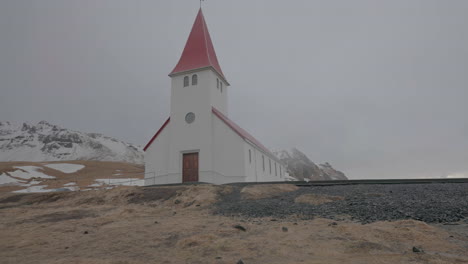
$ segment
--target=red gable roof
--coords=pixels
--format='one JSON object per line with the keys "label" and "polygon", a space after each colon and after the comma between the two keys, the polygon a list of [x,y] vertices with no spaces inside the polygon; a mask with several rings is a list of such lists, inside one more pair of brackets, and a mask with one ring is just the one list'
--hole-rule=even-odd
{"label": "red gable roof", "polygon": [[275,155],[271,152],[261,143],[251,135],[245,130],[243,129],[218,110],[216,108],[212,107],[212,112],[219,118],[228,126],[241,137],[245,140],[247,140],[256,146],[276,160],[276,155]]}
{"label": "red gable roof", "polygon": [[160,134],[170,121],[170,117],[169,117],[162,126],[157,132],[151,139],[144,148],[143,150],[146,151],[153,142],[157,137]]}
{"label": "red gable roof", "polygon": [[211,67],[226,81],[226,80],[219,64],[217,58],[205,20],[201,9],[200,9],[196,18],[182,54],[178,63],[169,75],[170,76],[174,74],[196,69]]}

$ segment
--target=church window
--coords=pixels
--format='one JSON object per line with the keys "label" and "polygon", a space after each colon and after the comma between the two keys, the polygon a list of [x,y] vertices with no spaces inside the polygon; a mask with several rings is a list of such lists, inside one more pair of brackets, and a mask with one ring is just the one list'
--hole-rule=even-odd
{"label": "church window", "polygon": [[187,113],[185,117],[185,121],[189,124],[193,123],[195,119],[195,114],[192,112],[188,112],[190,113]]}
{"label": "church window", "polygon": [[265,160],[263,154],[262,157],[262,161],[263,167],[263,171],[265,171]]}
{"label": "church window", "polygon": [[282,174],[282,167],[280,165],[280,178]]}
{"label": "church window", "polygon": [[217,81],[217,87],[219,90],[219,83],[220,83],[218,78]]}
{"label": "church window", "polygon": [[193,76],[192,74],[192,85],[197,85],[198,81],[198,77],[195,73]]}
{"label": "church window", "polygon": [[272,173],[272,168],[271,163],[271,159],[269,159],[269,171],[271,175]]}
{"label": "church window", "polygon": [[190,77],[186,76],[184,78],[184,87],[188,87],[189,85],[189,78]]}
{"label": "church window", "polygon": [[220,88],[221,94],[223,91],[223,84],[224,83],[220,82]]}
{"label": "church window", "polygon": [[249,149],[249,163],[252,163],[251,154],[251,149]]}

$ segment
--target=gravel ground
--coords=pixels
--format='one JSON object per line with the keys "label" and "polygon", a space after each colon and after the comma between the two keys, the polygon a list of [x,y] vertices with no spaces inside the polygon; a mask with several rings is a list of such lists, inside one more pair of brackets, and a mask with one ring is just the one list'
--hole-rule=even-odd
{"label": "gravel ground", "polygon": [[[249,218],[270,217],[280,219],[296,215],[302,219],[311,219],[315,217],[320,217],[339,220],[345,215],[364,224],[379,221],[391,221],[407,219],[412,219],[432,223],[453,223],[464,219],[468,223],[468,183],[434,183],[430,184],[400,184],[378,185],[350,185],[302,187],[296,191],[281,194],[274,197],[256,200],[243,199],[240,191],[243,186],[234,186],[235,190],[230,194],[223,197],[215,206],[214,213],[227,216],[240,216]],[[318,205],[314,205],[294,202],[295,198],[304,194],[311,194],[340,196],[344,199]]]}

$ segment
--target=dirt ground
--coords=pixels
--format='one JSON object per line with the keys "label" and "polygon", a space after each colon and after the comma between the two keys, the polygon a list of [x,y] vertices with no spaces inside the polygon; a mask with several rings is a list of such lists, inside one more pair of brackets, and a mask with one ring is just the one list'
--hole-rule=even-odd
{"label": "dirt ground", "polygon": [[[219,263],[237,263],[241,258],[244,264],[259,263],[453,263],[468,263],[468,226],[465,222],[457,225],[429,225],[423,222],[410,220],[391,222],[377,222],[365,225],[348,220],[336,221],[325,219],[301,220],[295,217],[280,220],[267,218],[251,219],[213,215],[211,211],[219,196],[228,193],[232,190],[230,186],[192,185],[167,187],[119,187],[114,189],[80,192],[64,192],[33,194],[0,194],[0,263]],[[250,196],[263,197],[262,192],[270,191],[263,185],[260,190],[248,190]],[[413,246],[424,251],[417,253],[413,252]]]}

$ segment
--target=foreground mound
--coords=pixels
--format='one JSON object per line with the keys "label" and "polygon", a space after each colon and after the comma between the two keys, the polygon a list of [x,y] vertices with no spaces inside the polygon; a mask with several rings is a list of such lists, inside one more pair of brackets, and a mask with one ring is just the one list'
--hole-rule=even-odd
{"label": "foreground mound", "polygon": [[[468,263],[467,223],[459,222],[455,225],[432,225],[413,220],[379,221],[364,225],[345,218],[338,220],[320,218],[304,219],[295,215],[285,215],[281,218],[268,217],[248,218],[238,213],[235,217],[212,214],[228,202],[244,211],[244,203],[257,203],[262,207],[267,200],[281,201],[300,194],[304,190],[286,186],[276,187],[284,192],[274,195],[268,194],[268,187],[252,188],[258,194],[260,188],[263,198],[254,198],[241,195],[242,186],[182,185],[165,187],[120,187],[110,190],[32,194],[0,194],[0,263],[184,263],[238,263],[241,258],[244,263],[450,263]],[[275,205],[279,212],[284,211],[283,204]],[[344,200],[349,199],[349,194],[343,193]],[[324,195],[323,190],[314,192],[318,195]],[[343,200],[337,200],[326,203],[330,205]]]}

